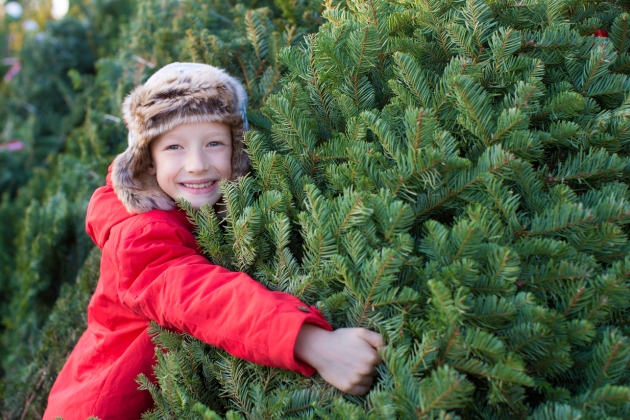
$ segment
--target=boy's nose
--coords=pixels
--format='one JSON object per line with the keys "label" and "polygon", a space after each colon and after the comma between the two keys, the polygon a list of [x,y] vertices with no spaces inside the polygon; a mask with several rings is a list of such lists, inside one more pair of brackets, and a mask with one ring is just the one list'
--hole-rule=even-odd
{"label": "boy's nose", "polygon": [[202,153],[191,151],[192,152],[187,154],[185,167],[186,171],[190,173],[199,173],[207,171],[209,168],[209,162],[207,162]]}

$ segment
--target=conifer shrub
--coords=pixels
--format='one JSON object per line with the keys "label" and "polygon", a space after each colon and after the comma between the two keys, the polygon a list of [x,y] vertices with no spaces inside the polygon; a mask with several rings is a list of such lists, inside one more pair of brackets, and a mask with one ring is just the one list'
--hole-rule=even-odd
{"label": "conifer shrub", "polygon": [[[563,419],[630,418],[630,312],[629,202],[630,148],[629,15],[623,3],[552,0],[546,1],[349,0],[345,6],[326,5],[325,24],[301,46],[280,50],[278,60],[289,68],[279,93],[268,97],[247,140],[254,171],[249,177],[222,186],[228,214],[222,222],[209,206],[196,213],[182,202],[197,226],[198,242],[214,263],[250,274],[271,289],[286,291],[320,308],[334,327],[366,327],[380,332],[387,341],[376,385],[366,397],[345,396],[317,378],[255,365],[189,338],[154,326],[157,384],[140,376],[141,387],[151,392],[157,406],[143,418],[322,418]],[[602,28],[610,37],[592,36]]]}
{"label": "conifer shrub", "polygon": [[[92,124],[95,119],[90,112],[92,97],[103,97],[111,93],[95,83],[94,62],[97,52],[107,52],[106,44],[116,49],[116,40],[134,3],[128,2],[117,9],[117,13],[101,14],[109,8],[102,2],[93,2],[90,6],[57,22],[51,22],[38,33],[20,34],[25,39],[20,50],[9,52],[20,60],[22,70],[9,81],[0,81],[0,123],[2,127],[0,142],[19,140],[25,144],[25,151],[0,153],[0,240],[0,378],[10,388],[10,381],[20,377],[15,372],[30,362],[40,343],[39,331],[59,294],[61,285],[75,279],[91,245],[84,232],[85,210],[90,193],[102,182],[102,177],[113,154],[112,147],[102,147],[124,139],[121,128],[118,135],[111,130],[112,122],[103,120],[104,108],[98,127]],[[105,140],[97,140],[86,134],[98,130]],[[1,34],[10,29],[1,24]],[[10,31],[14,37],[15,25]],[[4,396],[0,389],[0,402]]]}
{"label": "conifer shrub", "polygon": [[[222,1],[189,2],[152,0],[137,5],[130,1],[109,18],[105,12],[116,2],[96,2],[81,6],[82,18],[90,22],[88,39],[97,55],[93,72],[72,68],[62,78],[71,92],[75,107],[70,112],[82,122],[64,134],[63,148],[59,154],[47,157],[44,167],[36,168],[31,179],[13,194],[5,194],[0,200],[0,219],[12,222],[0,225],[0,388],[0,418],[40,418],[45,408],[48,392],[59,370],[84,328],[87,305],[97,278],[97,256],[90,254],[91,241],[85,233],[85,211],[89,198],[96,187],[103,184],[108,167],[115,155],[125,149],[127,140],[120,109],[124,97],[136,85],[143,82],[159,67],[173,61],[209,61],[248,81],[246,86],[252,107],[250,119],[253,126],[258,121],[255,110],[267,96],[278,91],[281,75],[287,68],[277,60],[278,50],[303,42],[304,34],[314,31],[320,22],[320,1],[306,1],[289,8],[266,1],[237,3],[226,8]],[[33,127],[16,118],[15,128],[30,134]],[[92,273],[90,278],[81,278],[80,285],[70,286],[85,260],[80,276]],[[56,91],[39,86],[39,93],[57,96]],[[60,118],[57,108],[45,118]],[[16,98],[8,97],[0,106],[5,106]],[[43,105],[43,114],[51,109]]]}
{"label": "conifer shrub", "polygon": [[[102,111],[98,128],[92,124],[96,118],[90,111],[91,95],[98,97],[112,94],[94,83],[94,51],[113,34],[102,29],[95,38],[89,35],[103,27],[98,11],[102,3],[91,5],[92,18],[72,16],[50,25],[37,37],[29,37],[20,53],[22,69],[11,82],[2,84],[2,109],[8,110],[0,117],[3,127],[0,142],[16,138],[26,142],[26,151],[0,156],[0,220],[0,318],[0,418],[41,418],[50,387],[78,336],[76,332],[84,329],[87,302],[93,291],[83,287],[72,293],[85,293],[70,303],[82,306],[80,311],[66,313],[67,317],[59,319],[50,313],[57,299],[76,278],[92,246],[91,240],[85,233],[85,214],[89,197],[96,187],[101,184],[112,154],[111,147],[102,147],[123,138],[122,128],[118,137],[111,129],[111,121],[104,120]],[[113,14],[104,20],[122,25],[125,17]],[[107,137],[103,142],[85,134],[97,131]],[[62,339],[67,333],[73,337],[66,342]]]}
{"label": "conifer shrub", "polygon": [[25,144],[25,151],[18,153],[5,154],[0,158],[8,163],[0,168],[0,186],[3,191],[14,196],[18,188],[26,184],[34,168],[45,164],[46,157],[51,153],[56,153],[63,149],[67,134],[81,122],[84,109],[78,103],[81,99],[80,92],[73,90],[71,82],[67,74],[70,69],[80,73],[93,73],[95,56],[86,34],[89,30],[88,25],[75,18],[67,17],[61,21],[51,23],[40,33],[26,36],[21,50],[12,54],[21,63],[21,70],[8,82],[3,83],[3,112],[0,118],[2,129],[0,136],[0,142],[19,140]]}
{"label": "conifer shrub", "polygon": [[[82,123],[86,108],[85,104],[92,92],[89,85],[74,83],[78,75],[88,78],[95,74],[95,61],[100,57],[112,54],[120,48],[120,36],[135,8],[135,1],[106,0],[90,2],[89,6],[81,4],[71,8],[70,13],[59,21],[48,21],[38,32],[26,31],[19,22],[10,23],[10,18],[0,22],[1,57],[12,57],[19,61],[21,70],[9,80],[0,80],[0,92],[2,96],[0,103],[0,143],[16,139],[25,143],[25,152],[8,154],[0,152],[0,191],[14,197],[18,189],[26,185],[36,167],[47,166],[46,158],[50,154],[64,152],[70,132]],[[35,2],[26,2],[25,7],[25,18],[34,17],[38,20],[50,11],[34,9],[50,8],[50,4],[39,5]],[[2,74],[11,67],[1,64]]]}
{"label": "conifer shrub", "polygon": [[3,397],[2,418],[12,418],[41,419],[47,404],[47,397],[58,372],[60,371],[70,352],[87,326],[87,313],[86,309],[99,277],[101,251],[93,246],[74,283],[64,283],[60,292],[59,296],[42,328],[39,338],[39,345],[26,366],[21,369],[8,370],[3,384],[5,388],[2,392]]}
{"label": "conifer shrub", "polygon": [[56,299],[62,284],[72,281],[81,267],[92,244],[91,240],[85,233],[85,215],[87,208],[87,198],[99,184],[101,180],[89,175],[91,167],[80,163],[67,155],[55,161],[54,178],[47,178],[42,174],[36,177],[30,186],[34,188],[40,187],[40,197],[32,197],[16,229],[15,267],[3,288],[10,292],[2,318],[2,324],[6,329],[0,344],[3,351],[3,366],[15,366],[15,358],[24,358],[28,360],[32,349],[39,338],[39,330]]}

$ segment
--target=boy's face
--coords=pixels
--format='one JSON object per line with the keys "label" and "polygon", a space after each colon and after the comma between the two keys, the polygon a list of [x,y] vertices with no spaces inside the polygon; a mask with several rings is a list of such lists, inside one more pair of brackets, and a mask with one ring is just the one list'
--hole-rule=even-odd
{"label": "boy's face", "polygon": [[180,124],[152,141],[150,147],[153,164],[149,169],[149,173],[156,176],[158,184],[164,192],[174,199],[183,198],[198,210],[203,204],[215,205],[221,197],[218,181],[231,178],[231,163],[232,151],[231,128],[226,124],[214,122]]}

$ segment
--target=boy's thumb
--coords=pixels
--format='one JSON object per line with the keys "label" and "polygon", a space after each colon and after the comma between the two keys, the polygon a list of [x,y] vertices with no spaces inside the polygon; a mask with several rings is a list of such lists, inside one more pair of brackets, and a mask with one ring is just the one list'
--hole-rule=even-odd
{"label": "boy's thumb", "polygon": [[380,334],[376,332],[365,329],[362,332],[361,338],[362,338],[369,343],[372,347],[377,348],[383,347],[384,345],[381,334]]}

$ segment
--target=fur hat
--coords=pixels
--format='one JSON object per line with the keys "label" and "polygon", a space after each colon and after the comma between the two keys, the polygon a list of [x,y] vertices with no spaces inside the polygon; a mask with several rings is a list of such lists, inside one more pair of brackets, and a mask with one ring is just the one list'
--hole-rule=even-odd
{"label": "fur hat", "polygon": [[175,202],[159,186],[155,175],[150,175],[148,171],[151,160],[149,145],[152,140],[181,124],[203,122],[222,122],[232,127],[232,180],[246,174],[249,168],[249,159],[243,148],[243,134],[247,127],[246,107],[247,97],[242,85],[233,77],[220,69],[206,64],[190,63],[172,63],[159,70],[142,85],[135,88],[125,99],[122,106],[123,119],[129,131],[127,149],[114,160],[112,175],[113,187],[118,197],[129,212],[140,213],[156,209],[170,210],[175,208]]}

